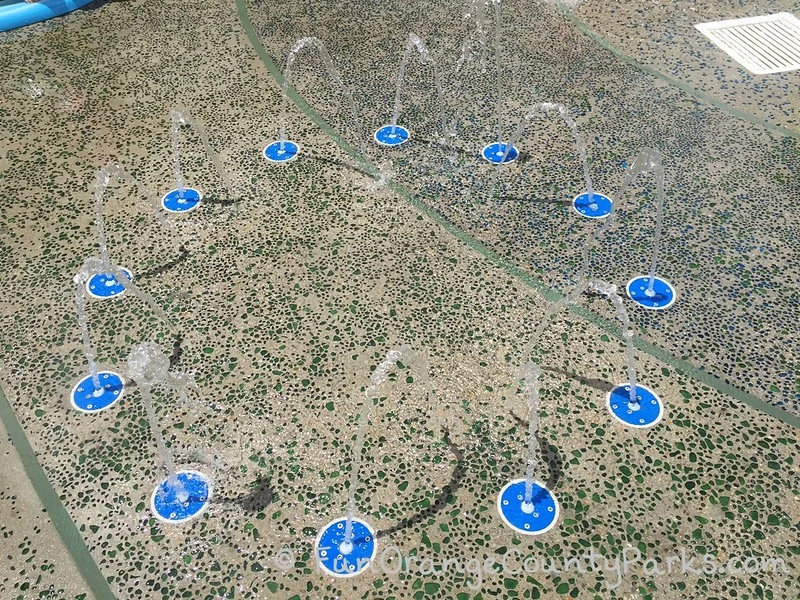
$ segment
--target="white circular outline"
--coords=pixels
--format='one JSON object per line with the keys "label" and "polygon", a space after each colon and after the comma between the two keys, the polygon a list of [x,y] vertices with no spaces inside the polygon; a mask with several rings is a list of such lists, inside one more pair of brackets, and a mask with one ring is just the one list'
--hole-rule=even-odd
{"label": "white circular outline", "polygon": [[166,200],[169,195],[179,190],[177,188],[170,190],[163,195],[161,199],[161,204],[163,209],[167,212],[174,214],[183,214],[188,213],[194,210],[199,206],[202,201],[203,197],[203,193],[196,188],[184,186],[184,190],[191,190],[197,193],[199,197],[196,203],[192,207],[185,210],[175,210],[169,209],[166,205]]}
{"label": "white circular outline", "polygon": [[678,298],[678,291],[676,287],[667,280],[661,277],[657,276],[654,279],[665,283],[669,288],[673,290],[673,297],[668,303],[662,306],[647,306],[633,299],[630,291],[630,287],[632,283],[639,279],[645,278],[649,280],[649,275],[640,275],[632,278],[626,285],[626,291],[628,298],[638,306],[647,310],[664,310],[672,306]]}
{"label": "white circular outline", "polygon": [[125,381],[121,374],[111,371],[106,370],[102,371],[98,371],[98,376],[105,374],[113,375],[119,378],[122,384],[122,389],[114,401],[102,408],[98,409],[85,409],[77,406],[74,399],[77,389],[81,383],[87,380],[91,380],[91,373],[88,377],[83,377],[74,385],[70,394],[70,405],[77,411],[86,414],[92,414],[101,412],[115,405],[123,396],[125,389]]}
{"label": "white circular outline", "polygon": [[[595,220],[604,219],[608,217],[612,213],[610,212],[604,215],[598,216],[593,216],[584,214],[579,211],[576,206],[577,200],[582,196],[586,195],[588,192],[583,192],[577,195],[573,198],[572,205],[573,210],[581,217]],[[611,205],[611,209],[613,210],[613,199],[603,193],[594,191],[591,194],[601,196],[609,201]]]}
{"label": "white circular outline", "polygon": [[652,394],[658,402],[659,408],[659,412],[655,420],[651,424],[638,425],[627,422],[617,416],[613,411],[611,404],[611,397],[613,391],[621,387],[623,388],[631,383],[627,382],[615,386],[611,391],[607,392],[606,397],[606,406],[614,419],[628,427],[631,427],[639,429],[646,429],[657,425],[663,417],[665,412],[665,407],[663,402],[656,392],[650,388],[637,382],[636,387],[646,390]]}
{"label": "white circular outline", "polygon": [[370,564],[374,561],[377,554],[378,540],[375,532],[369,524],[358,518],[353,518],[353,523],[357,522],[364,526],[370,533],[373,541],[373,551],[368,563],[360,570],[350,573],[345,574],[332,571],[319,559],[319,547],[322,536],[331,526],[344,520],[346,523],[346,517],[339,517],[332,520],[322,527],[320,529],[314,544],[314,557],[321,569],[326,573],[334,577],[342,579],[356,576],[368,569]]}
{"label": "white circular outline", "polygon": [[[113,277],[114,273],[94,273],[86,282],[85,288],[88,295],[93,298],[102,300],[106,300],[121,297],[126,291],[123,285],[123,290],[117,294],[109,296],[104,296],[98,295],[91,291],[90,286],[90,282],[95,276],[111,274]],[[130,275],[129,281],[133,281],[134,276],[131,270],[122,266],[117,266],[117,267]]]}
{"label": "white circular outline", "polygon": [[497,509],[500,516],[504,523],[510,528],[519,533],[526,535],[540,535],[545,533],[551,529],[557,524],[560,514],[560,504],[556,496],[553,491],[547,488],[545,484],[537,480],[533,480],[535,484],[548,492],[553,499],[555,507],[555,514],[553,520],[548,526],[541,530],[533,531],[519,528],[508,520],[504,514],[502,508],[502,501],[503,495],[507,489],[513,485],[526,482],[526,478],[520,478],[509,481],[500,491],[497,497]]}
{"label": "white circular outline", "polygon": [[[494,162],[490,160],[485,157],[484,152],[491,146],[499,143],[497,142],[493,142],[488,144],[481,149],[480,155],[483,160],[489,164],[494,166],[503,165],[503,166],[512,164],[518,159],[520,154],[520,150],[512,145],[512,149],[517,149],[517,156],[510,160],[501,163],[499,162]],[[498,142],[501,144],[506,144],[503,142]]]}
{"label": "white circular outline", "polygon": [[198,517],[204,513],[210,502],[213,492],[213,485],[211,479],[201,472],[191,469],[181,470],[176,472],[176,476],[183,474],[193,474],[198,476],[206,482],[208,493],[205,501],[200,509],[195,513],[188,517],[181,519],[169,519],[164,517],[159,514],[155,507],[155,501],[156,495],[164,482],[168,481],[168,478],[162,479],[154,489],[150,499],[150,508],[154,518],[164,523],[176,525],[185,523]]}
{"label": "white circular outline", "polygon": [[266,151],[269,147],[277,143],[280,143],[281,140],[277,140],[266,145],[261,151],[261,155],[264,159],[273,164],[286,164],[291,162],[297,159],[301,152],[301,145],[291,140],[283,140],[284,142],[288,142],[294,144],[297,148],[297,152],[290,158],[286,160],[275,160],[267,156]]}
{"label": "white circular outline", "polygon": [[407,135],[405,139],[399,143],[395,144],[388,144],[379,140],[377,136],[378,132],[382,130],[393,126],[389,124],[379,127],[373,134],[373,139],[376,143],[382,147],[391,148],[395,148],[401,146],[407,142],[411,139],[411,134],[410,130],[403,126],[399,125],[395,125],[395,129],[401,129],[405,131]]}

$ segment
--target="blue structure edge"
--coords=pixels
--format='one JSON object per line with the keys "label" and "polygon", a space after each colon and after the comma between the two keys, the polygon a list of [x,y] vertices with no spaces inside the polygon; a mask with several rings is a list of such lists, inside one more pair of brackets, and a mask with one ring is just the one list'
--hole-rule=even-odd
{"label": "blue structure edge", "polygon": [[23,0],[5,0],[0,3],[0,31],[8,31],[63,15],[91,3],[94,0],[44,0],[28,3]]}

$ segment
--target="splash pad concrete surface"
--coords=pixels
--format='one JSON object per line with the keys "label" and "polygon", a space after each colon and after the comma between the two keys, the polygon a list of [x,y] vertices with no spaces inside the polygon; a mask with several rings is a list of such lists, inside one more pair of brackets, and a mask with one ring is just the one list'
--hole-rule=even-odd
{"label": "splash pad concrete surface", "polygon": [[[635,432],[612,420],[605,395],[625,378],[623,342],[603,299],[585,295],[543,337],[539,480],[556,494],[559,523],[535,540],[515,533],[497,517],[496,498],[503,485],[524,473],[527,443],[524,401],[512,378],[522,350],[548,303],[566,290],[580,262],[580,247],[597,225],[570,208],[583,183],[569,133],[546,119],[528,129],[516,162],[496,174],[477,153],[496,133],[492,34],[483,74],[479,49],[459,87],[446,83],[450,114],[459,113],[462,123],[448,148],[438,143],[437,98],[424,67],[410,66],[402,120],[415,136],[396,150],[369,146],[366,161],[354,157],[349,113],[313,56],[297,67],[288,128],[304,152],[286,166],[267,163],[259,153],[276,134],[280,101],[279,70],[292,43],[305,35],[322,38],[356,100],[367,132],[387,122],[400,53],[409,28],[421,36],[443,70],[452,70],[473,23],[463,18],[467,2],[293,2],[276,8],[252,1],[204,3],[140,1],[109,4],[0,36],[0,173],[0,370],[3,466],[0,471],[0,595],[4,598],[552,598],[666,598],[792,594],[800,583],[797,322],[799,296],[797,182],[797,73],[754,79],[689,31],[688,3],[660,10],[639,1],[615,9],[591,0],[568,12],[544,3],[503,2],[505,121],[508,130],[534,101],[560,102],[571,109],[586,142],[596,189],[615,190],[640,148],[655,145],[664,153],[668,186],[660,273],[679,288],[679,301],[662,314],[628,307],[637,332],[638,379],[664,399],[665,415],[654,428]],[[159,398],[159,417],[178,468],[200,470],[214,481],[214,498],[200,518],[180,526],[161,524],[150,512],[149,495],[163,475],[136,388],[103,413],[87,416],[71,409],[67,394],[86,369],[72,302],[71,276],[96,249],[90,188],[96,169],[115,159],[155,190],[172,188],[167,114],[180,103],[202,121],[232,181],[231,199],[191,130],[182,142],[184,174],[204,190],[203,203],[165,230],[125,186],[109,189],[106,209],[108,245],[178,325],[173,332],[147,307],[126,296],[86,306],[100,367],[122,367],[133,344],[151,339],[170,351],[177,370],[195,372],[207,408]],[[375,566],[356,577],[334,580],[318,567],[312,550],[320,527],[341,516],[347,499],[353,424],[371,368],[392,347],[405,342],[426,356],[431,376],[426,393],[413,384],[414,369],[398,368],[375,406],[365,442],[357,513],[377,531]],[[617,225],[592,252],[595,273],[621,287],[646,267],[652,229],[653,184],[642,177],[621,210]],[[564,566],[570,557],[582,562],[592,549],[609,559],[642,556],[622,577],[602,566],[588,573]],[[697,11],[697,23],[731,15],[711,1]],[[391,184],[376,188],[370,175],[391,159]],[[701,572],[708,554],[716,568],[742,568],[723,577]],[[697,573],[666,563],[683,554]],[[761,11],[791,10],[791,3],[772,2]]]}

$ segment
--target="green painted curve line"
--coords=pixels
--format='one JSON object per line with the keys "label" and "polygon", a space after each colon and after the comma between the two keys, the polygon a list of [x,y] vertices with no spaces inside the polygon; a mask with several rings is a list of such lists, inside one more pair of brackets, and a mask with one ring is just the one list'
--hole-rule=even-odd
{"label": "green painted curve line", "polygon": [[[767,414],[793,427],[800,429],[800,418],[760,399],[707,372],[671,355],[664,348],[635,336],[634,343],[636,348],[673,367],[676,371]],[[420,212],[443,228],[450,234],[490,262],[521,281],[538,292],[549,302],[562,298],[563,294],[549,287],[480,242],[445,219],[399,184],[391,181],[388,186]],[[378,175],[379,170],[373,165],[350,144],[328,123],[290,86],[287,90],[288,96],[318,127],[338,144],[342,150],[355,159],[360,168],[372,176]],[[241,24],[251,44],[279,86],[283,85],[284,77],[261,43],[251,23],[243,0],[235,0]],[[586,308],[571,304],[570,310],[619,339],[623,339],[621,329],[603,317]]]}
{"label": "green painted curve line", "polygon": [[577,17],[569,7],[564,6],[562,2],[558,2],[557,5],[561,13],[583,33],[601,47],[623,61],[655,78],[660,80],[720,110],[749,123],[781,136],[800,139],[800,132],[774,124],[752,114],[734,107],[718,99],[711,94],[697,89],[688,84],[672,78],[661,72],[638,61],[614,46]]}
{"label": "green painted curve line", "polygon": [[49,517],[87,585],[97,600],[117,600],[115,596],[88,549],[82,536],[48,479],[36,456],[34,451],[5,394],[0,388],[0,417],[22,462],[24,469]]}

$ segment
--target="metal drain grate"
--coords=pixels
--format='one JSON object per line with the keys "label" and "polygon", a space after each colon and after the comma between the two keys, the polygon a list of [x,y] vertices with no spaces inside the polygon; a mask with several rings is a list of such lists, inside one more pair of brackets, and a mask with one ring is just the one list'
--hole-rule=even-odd
{"label": "metal drain grate", "polygon": [[695,27],[721,49],[754,74],[770,74],[800,69],[800,21],[787,12],[778,14],[741,19],[696,24]]}

